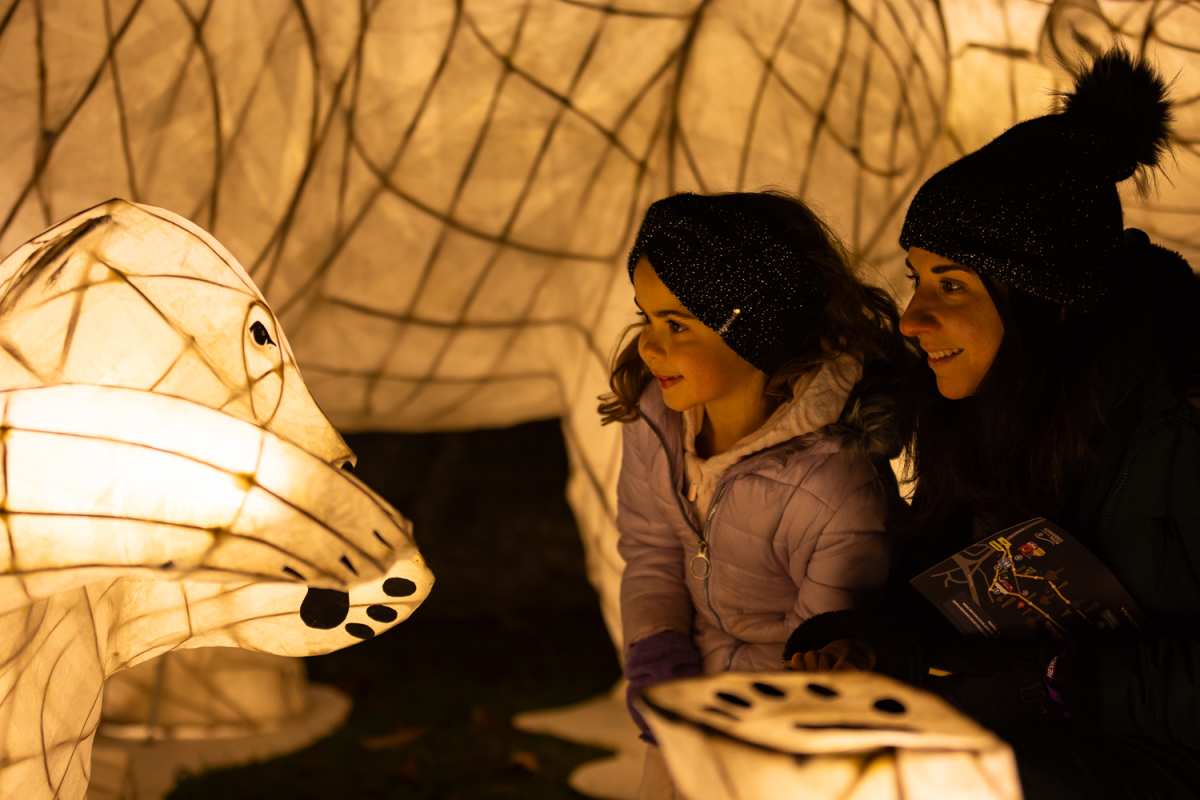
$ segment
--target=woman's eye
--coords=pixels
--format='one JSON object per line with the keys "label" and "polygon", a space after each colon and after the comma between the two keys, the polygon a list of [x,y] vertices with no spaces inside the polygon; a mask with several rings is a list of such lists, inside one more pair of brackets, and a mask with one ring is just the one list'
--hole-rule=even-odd
{"label": "woman's eye", "polygon": [[667,320],[667,326],[669,330],[673,333],[680,333],[687,330],[687,328],[679,323],[673,320]]}
{"label": "woman's eye", "polygon": [[944,293],[950,294],[959,293],[965,289],[964,285],[960,282],[952,279],[943,279],[940,283],[941,288]]}

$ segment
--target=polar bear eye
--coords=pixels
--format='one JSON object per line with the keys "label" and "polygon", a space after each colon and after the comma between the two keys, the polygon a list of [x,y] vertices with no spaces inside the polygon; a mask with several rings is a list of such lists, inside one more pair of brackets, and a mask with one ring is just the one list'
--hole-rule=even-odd
{"label": "polar bear eye", "polygon": [[255,343],[261,346],[269,344],[275,347],[276,343],[272,339],[268,331],[261,321],[255,321],[251,326],[250,331],[254,339]]}
{"label": "polar bear eye", "polygon": [[246,385],[249,390],[250,412],[253,418],[261,424],[266,424],[277,412],[283,397],[283,382],[285,370],[283,345],[284,341],[283,335],[266,306],[256,302],[247,309],[243,330],[242,354]]}

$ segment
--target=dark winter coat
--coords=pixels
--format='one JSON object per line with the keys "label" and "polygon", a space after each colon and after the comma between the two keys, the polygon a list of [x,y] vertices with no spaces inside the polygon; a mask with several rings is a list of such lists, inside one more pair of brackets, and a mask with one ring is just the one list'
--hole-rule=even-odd
{"label": "dark winter coat", "polygon": [[[1200,795],[1200,414],[1195,396],[1180,388],[1178,365],[1157,364],[1149,347],[1138,346],[1143,366],[1133,375],[1113,374],[1115,388],[1107,426],[1076,499],[1058,520],[1107,565],[1145,613],[1146,625],[1135,635],[1112,635],[1078,639],[1068,647],[1059,641],[1003,642],[963,637],[906,584],[909,578],[978,537],[995,531],[990,522],[966,519],[897,554],[887,600],[873,613],[824,616],[795,631],[788,650],[813,649],[832,639],[857,637],[871,642],[881,655],[880,670],[937,692],[1007,739],[1017,753],[1026,797],[1195,797]],[[1048,661],[1057,654],[1065,667],[1060,679],[1067,708],[1050,701],[1042,683]],[[931,665],[953,672],[953,677],[929,677]]]}

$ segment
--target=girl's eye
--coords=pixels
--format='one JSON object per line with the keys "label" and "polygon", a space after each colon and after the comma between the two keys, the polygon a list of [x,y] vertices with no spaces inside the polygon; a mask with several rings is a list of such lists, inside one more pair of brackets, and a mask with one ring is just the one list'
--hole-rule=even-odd
{"label": "girl's eye", "polygon": [[687,328],[679,323],[673,320],[667,320],[667,326],[669,330],[673,333],[680,333],[687,330]]}
{"label": "girl's eye", "polygon": [[961,282],[951,279],[943,279],[939,282],[943,293],[950,294],[958,293],[965,290],[964,286]]}

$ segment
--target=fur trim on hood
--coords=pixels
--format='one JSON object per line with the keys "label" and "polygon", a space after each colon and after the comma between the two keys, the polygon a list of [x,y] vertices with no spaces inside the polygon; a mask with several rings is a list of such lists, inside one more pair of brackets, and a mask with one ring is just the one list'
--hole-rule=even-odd
{"label": "fur trim on hood", "polygon": [[728,468],[764,450],[793,440],[798,447],[806,448],[822,440],[833,440],[843,449],[857,449],[872,455],[892,457],[899,451],[893,400],[878,391],[873,393],[862,383],[863,371],[860,361],[847,355],[840,355],[826,361],[820,368],[797,379],[792,386],[792,398],[774,411],[761,427],[738,442],[728,450],[705,460],[696,453],[695,440],[703,419],[703,409],[698,407],[683,413],[683,445],[689,498],[704,515],[714,490]]}
{"label": "fur trim on hood", "polygon": [[897,397],[895,392],[871,379],[869,373],[855,388],[847,400],[841,415],[837,421],[823,429],[820,433],[837,439],[844,447],[858,449],[871,455],[894,459],[899,455],[905,443],[897,419]]}

